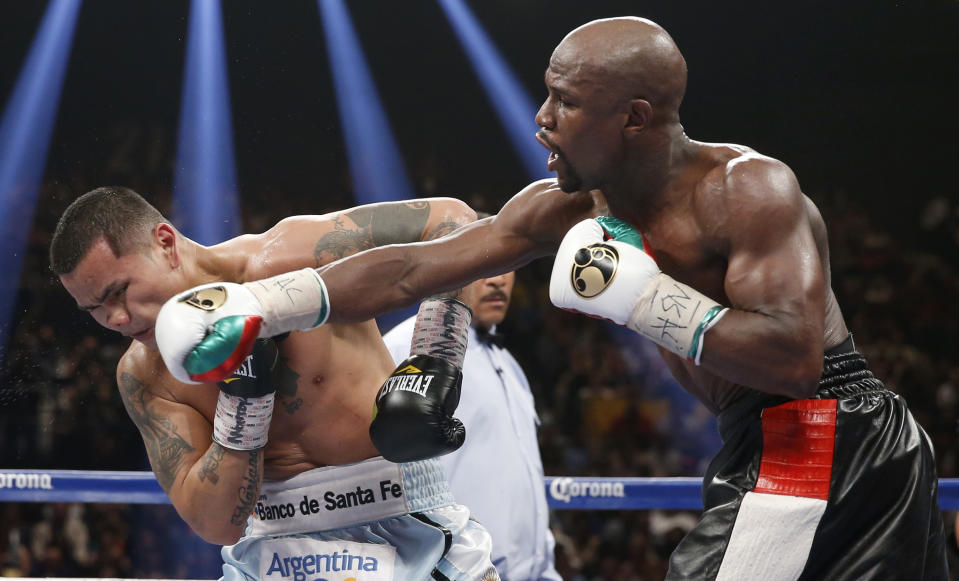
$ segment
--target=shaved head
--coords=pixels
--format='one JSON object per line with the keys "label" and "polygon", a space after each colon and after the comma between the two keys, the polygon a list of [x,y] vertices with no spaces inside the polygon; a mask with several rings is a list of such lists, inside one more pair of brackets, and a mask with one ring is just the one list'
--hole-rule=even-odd
{"label": "shaved head", "polygon": [[677,112],[685,92],[687,75],[685,60],[670,35],[661,27],[650,20],[634,17],[619,17],[592,21],[574,30],[566,36],[554,51],[550,61],[550,68],[576,74],[580,79],[605,88],[612,98],[641,98],[649,102],[658,114]]}

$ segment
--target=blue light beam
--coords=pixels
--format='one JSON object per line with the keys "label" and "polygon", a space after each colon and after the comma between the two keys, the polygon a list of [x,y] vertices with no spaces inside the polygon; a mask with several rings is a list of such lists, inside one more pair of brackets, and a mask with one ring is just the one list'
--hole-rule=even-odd
{"label": "blue light beam", "polygon": [[318,0],[332,73],[337,104],[343,130],[355,199],[360,204],[410,198],[413,189],[405,170],[402,157],[393,137],[387,117],[383,109],[346,7],[342,0]]}
{"label": "blue light beam", "polygon": [[513,147],[529,177],[534,180],[553,176],[546,168],[547,151],[535,141],[534,136],[538,128],[534,119],[538,107],[524,90],[506,62],[463,0],[438,0],[469,60]]}
{"label": "blue light beam", "polygon": [[237,184],[223,27],[219,0],[192,0],[189,21],[186,57],[174,182],[173,219],[178,228],[189,238],[206,245],[218,243],[241,233],[242,226],[237,195]]}
{"label": "blue light beam", "polygon": [[6,106],[0,126],[0,228],[4,241],[0,256],[0,272],[4,272],[4,282],[0,284],[0,360],[2,360],[8,334],[15,319],[13,312],[19,288],[19,279],[28,236],[33,223],[33,216],[54,125],[81,0],[52,0],[47,8],[37,33]]}

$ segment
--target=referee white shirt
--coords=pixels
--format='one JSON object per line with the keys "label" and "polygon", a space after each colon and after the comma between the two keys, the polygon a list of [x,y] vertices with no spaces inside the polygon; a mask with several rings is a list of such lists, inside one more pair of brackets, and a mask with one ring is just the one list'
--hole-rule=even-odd
{"label": "referee white shirt", "polygon": [[[473,516],[491,533],[493,562],[503,581],[562,580],[554,567],[554,538],[549,528],[543,469],[537,441],[536,428],[539,422],[529,384],[519,364],[507,350],[479,338],[475,328],[471,326],[464,364],[461,399],[454,415],[465,423],[467,440],[458,451],[440,457],[457,503],[467,506]],[[415,317],[411,317],[390,330],[383,338],[397,364],[409,356]]]}

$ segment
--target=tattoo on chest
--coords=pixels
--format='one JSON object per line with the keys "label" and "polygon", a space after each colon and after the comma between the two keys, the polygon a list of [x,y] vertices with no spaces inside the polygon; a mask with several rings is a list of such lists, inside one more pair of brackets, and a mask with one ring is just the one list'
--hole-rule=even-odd
{"label": "tattoo on chest", "polygon": [[128,414],[140,430],[148,455],[158,481],[163,489],[168,492],[184,461],[184,455],[195,450],[177,431],[177,426],[168,418],[159,413],[154,402],[155,396],[146,389],[146,385],[130,373],[122,372],[120,379],[121,396]]}
{"label": "tattoo on chest", "polygon": [[300,408],[303,402],[302,397],[297,397],[299,374],[290,367],[287,358],[281,355],[271,373],[271,380],[274,381],[277,388],[276,394],[279,400],[279,404],[284,408],[287,413],[291,415]]}
{"label": "tattoo on chest", "polygon": [[[421,241],[430,213],[430,203],[423,201],[406,203],[396,203],[357,208],[335,218],[333,231],[321,237],[314,247],[314,256],[318,267],[354,253],[374,247],[397,243]],[[451,228],[449,225],[439,225],[432,230]]]}

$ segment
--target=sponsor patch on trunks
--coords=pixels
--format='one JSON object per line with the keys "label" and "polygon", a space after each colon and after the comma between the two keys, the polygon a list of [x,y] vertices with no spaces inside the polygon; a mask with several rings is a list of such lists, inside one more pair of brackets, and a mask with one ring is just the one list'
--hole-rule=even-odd
{"label": "sponsor patch on trunks", "polygon": [[348,541],[325,541],[303,538],[267,540],[261,544],[259,574],[258,579],[272,581],[392,581],[395,565],[396,549],[388,545],[365,544]]}

